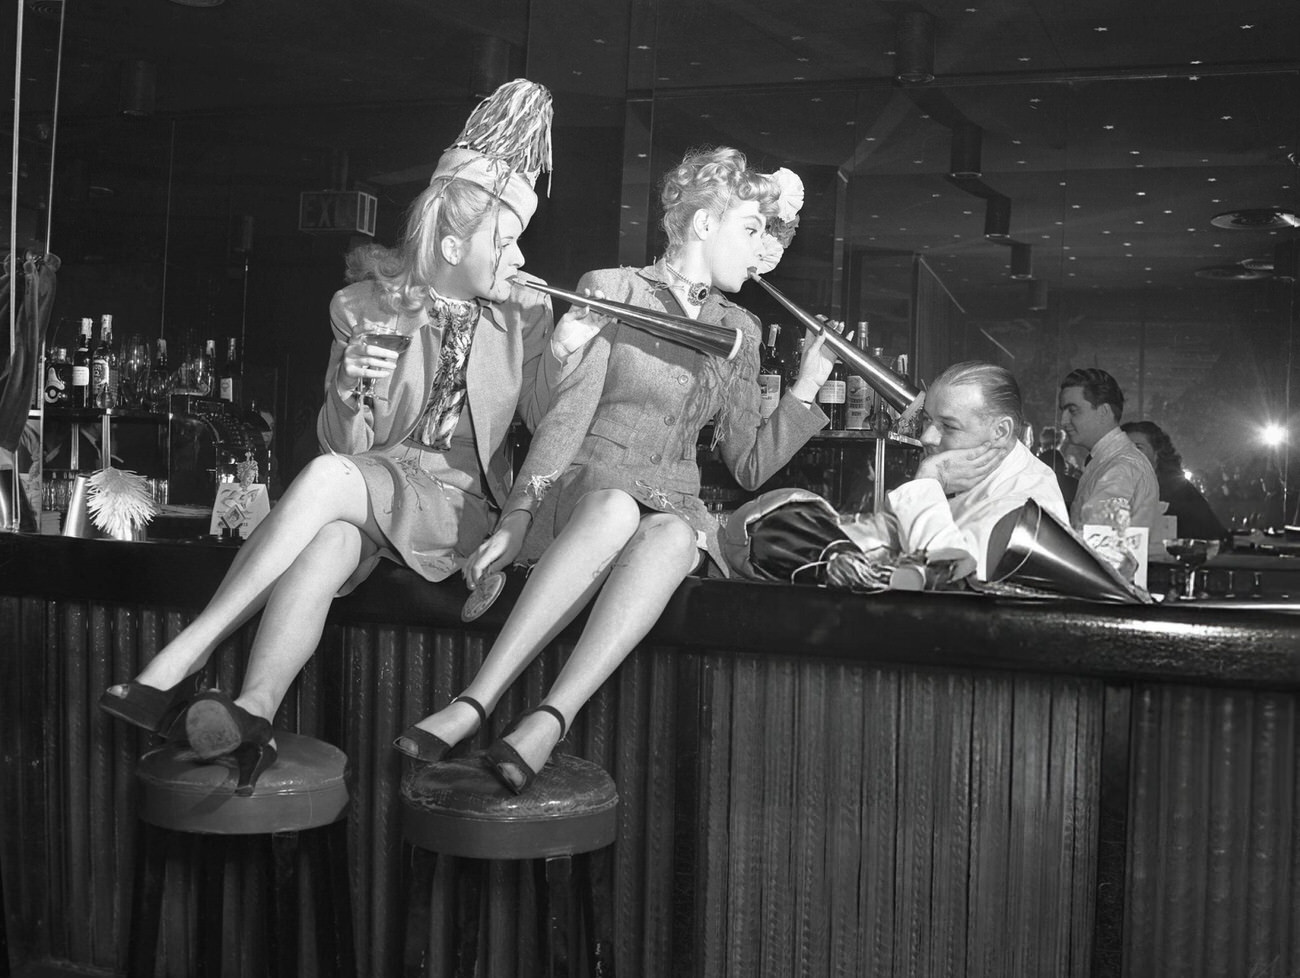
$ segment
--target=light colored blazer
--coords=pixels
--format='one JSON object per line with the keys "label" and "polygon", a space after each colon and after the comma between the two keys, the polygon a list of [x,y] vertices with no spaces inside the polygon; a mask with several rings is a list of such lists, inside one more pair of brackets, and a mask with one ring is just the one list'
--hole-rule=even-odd
{"label": "light colored blazer", "polygon": [[[730,364],[616,321],[609,324],[585,347],[580,365],[560,384],[551,409],[537,431],[506,508],[534,511],[534,522],[523,556],[533,557],[564,526],[581,497],[592,490],[622,488],[648,509],[678,514],[700,533],[708,550],[725,574],[729,572],[717,543],[717,523],[699,498],[700,476],[696,455],[700,430],[729,406],[729,423],[721,425],[720,456],[743,487],[758,488],[828,421],[823,412],[787,395],[768,419],[760,418],[757,378],[760,325],[754,316],[714,290],[701,308],[699,320],[738,325],[744,336],[741,350]],[[598,289],[609,299],[653,310],[683,314],[669,288],[652,267],[597,270],[582,277],[577,290]],[[709,359],[722,366],[720,373],[707,369]]]}
{"label": "light colored blazer", "polygon": [[[394,315],[379,304],[376,284],[365,280],[337,291],[329,307],[334,338],[325,380],[325,402],[318,415],[317,430],[321,451],[353,454],[396,446],[411,434],[430,396],[441,348],[442,329],[432,323],[427,309]],[[480,314],[467,366],[467,398],[479,459],[492,498],[501,506],[508,499],[513,474],[503,449],[504,439],[516,412],[530,428],[535,428],[549,406],[553,390],[578,361],[576,354],[562,363],[554,357],[549,341],[554,323],[549,299],[538,292],[515,286],[508,300],[498,304],[480,301]],[[338,371],[346,343],[369,322],[398,320],[400,331],[412,333],[412,346],[400,356],[392,376],[377,383],[377,393],[388,400],[377,400],[372,410],[347,390],[340,390]]]}

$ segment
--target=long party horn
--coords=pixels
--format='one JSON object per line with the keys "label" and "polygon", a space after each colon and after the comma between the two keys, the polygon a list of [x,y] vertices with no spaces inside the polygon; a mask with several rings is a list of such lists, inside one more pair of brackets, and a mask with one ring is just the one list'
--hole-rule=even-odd
{"label": "long party horn", "polygon": [[575,305],[588,307],[664,340],[685,345],[702,352],[732,360],[740,350],[743,334],[737,326],[699,321],[611,300],[587,296],[534,281],[512,277],[514,283],[567,301]]}
{"label": "long party horn", "polygon": [[879,360],[854,346],[832,329],[826,329],[825,324],[792,302],[760,276],[755,268],[749,268],[749,276],[776,299],[783,306],[809,331],[817,335],[824,335],[826,343],[845,364],[846,368],[862,378],[892,407],[905,417],[923,394],[911,385],[908,380],[894,373]]}

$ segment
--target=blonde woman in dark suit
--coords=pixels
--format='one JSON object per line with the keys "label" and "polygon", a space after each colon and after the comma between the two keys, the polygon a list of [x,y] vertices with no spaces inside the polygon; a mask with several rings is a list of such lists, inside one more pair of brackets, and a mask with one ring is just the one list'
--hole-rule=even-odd
{"label": "blonde woman in dark suit", "polygon": [[651,628],[680,582],[707,558],[728,573],[717,544],[717,525],[700,499],[696,446],[700,431],[711,422],[722,457],[743,487],[757,488],[828,421],[813,400],[835,361],[818,340],[808,344],[797,379],[768,420],[760,419],[757,376],[760,327],[756,318],[721,294],[737,292],[761,258],[767,221],[777,210],[778,184],[748,168],[744,156],[732,148],[691,153],[665,177],[661,191],[668,245],[665,257],[650,267],[600,270],[584,276],[578,289],[637,306],[740,327],[743,333],[742,351],[730,362],[610,321],[583,352],[582,362],[561,386],[551,410],[539,429],[496,531],[467,566],[471,584],[520,555],[528,531],[528,554],[546,548],[480,671],[460,697],[403,734],[397,749],[430,762],[471,734],[536,654],[594,598],[582,636],[543,702],[487,750],[488,763],[511,790],[525,791],[577,712]]}
{"label": "blonde woman in dark suit", "polygon": [[[532,427],[539,421],[573,353],[594,330],[580,323],[553,335],[551,310],[536,292],[511,284],[525,261],[517,241],[537,206],[532,183],[541,168],[549,169],[550,94],[543,87],[519,79],[504,86],[478,107],[456,144],[443,154],[428,187],[412,205],[405,241],[397,250],[373,246],[349,256],[350,285],[335,294],[330,307],[333,341],[317,428],[322,454],[310,462],[242,548],[209,605],[132,680],[110,688],[99,701],[105,711],[140,727],[185,738],[201,760],[234,755],[239,767],[238,794],[252,793],[258,776],[276,757],[270,722],[294,678],[316,648],[332,598],[354,588],[383,557],[404,564],[431,582],[458,572],[492,528],[491,505],[507,502],[511,478],[502,443],[516,412]],[[263,612],[239,696],[213,690],[195,695],[198,674],[218,643],[259,610]],[[392,324],[412,341],[400,357],[368,337],[377,322]],[[378,381],[373,400],[359,392],[364,380]]]}

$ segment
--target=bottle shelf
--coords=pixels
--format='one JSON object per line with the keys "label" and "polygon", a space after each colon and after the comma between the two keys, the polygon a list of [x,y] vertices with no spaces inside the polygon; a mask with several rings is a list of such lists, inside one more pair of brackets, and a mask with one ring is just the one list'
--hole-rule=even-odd
{"label": "bottle shelf", "polygon": [[49,405],[44,410],[45,419],[80,423],[97,423],[107,417],[111,420],[119,420],[149,422],[164,424],[169,420],[169,414],[149,411],[144,409],[116,407],[112,408],[80,408]]}

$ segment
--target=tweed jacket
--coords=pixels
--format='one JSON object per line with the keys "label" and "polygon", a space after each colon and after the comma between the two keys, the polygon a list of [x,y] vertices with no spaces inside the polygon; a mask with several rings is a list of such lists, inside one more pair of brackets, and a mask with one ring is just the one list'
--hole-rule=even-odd
{"label": "tweed jacket", "polygon": [[[427,309],[394,315],[379,304],[375,283],[366,280],[337,291],[330,305],[333,340],[325,384],[325,401],[316,420],[321,451],[353,454],[397,446],[411,434],[428,400],[437,371],[442,329],[433,324]],[[532,430],[549,407],[553,390],[580,359],[576,353],[560,363],[550,349],[553,317],[549,299],[534,291],[515,286],[507,300],[498,304],[480,300],[480,313],[467,366],[467,402],[487,491],[500,507],[509,498],[513,470],[503,450],[503,442],[516,412]],[[411,347],[400,356],[392,376],[377,383],[377,394],[388,400],[376,400],[373,409],[340,385],[339,368],[347,342],[368,322],[398,319],[400,329],[413,335]]]}
{"label": "tweed jacket", "polygon": [[[566,523],[578,501],[589,491],[612,488],[625,490],[647,509],[678,514],[692,526],[725,575],[729,572],[717,542],[717,524],[700,499],[697,441],[703,427],[714,420],[722,459],[741,485],[752,490],[762,484],[828,421],[823,412],[787,395],[768,419],[760,418],[757,378],[760,326],[755,316],[713,290],[700,310],[699,321],[732,324],[743,330],[742,348],[731,364],[616,321],[608,323],[584,350],[580,364],[560,383],[551,408],[538,429],[504,512],[526,508],[535,517],[522,557],[534,557]],[[597,270],[584,276],[577,289],[600,290],[606,298],[651,310],[684,314],[667,285],[653,267]],[[709,370],[710,360],[722,370]]]}

